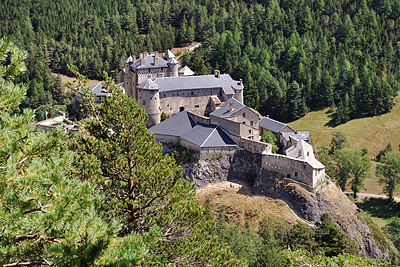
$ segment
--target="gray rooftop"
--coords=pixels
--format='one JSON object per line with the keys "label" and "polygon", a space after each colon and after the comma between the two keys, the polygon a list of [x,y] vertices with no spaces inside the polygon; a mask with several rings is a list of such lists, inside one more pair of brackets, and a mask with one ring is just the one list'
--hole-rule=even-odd
{"label": "gray rooftop", "polygon": [[181,74],[185,76],[192,75],[196,74],[187,66],[186,66],[180,69],[179,70],[179,74]]}
{"label": "gray rooftop", "polygon": [[294,131],[289,125],[283,123],[272,119],[267,117],[264,117],[260,120],[259,125],[260,127],[264,128],[273,132],[279,133],[281,130],[287,126]]}
{"label": "gray rooftop", "polygon": [[[232,98],[227,101],[229,103],[223,102],[220,107],[220,108],[214,111],[209,115],[212,115],[218,117],[228,117],[245,107],[245,105],[237,100],[233,98]],[[233,108],[231,108],[231,105],[233,105]]]}
{"label": "gray rooftop", "polygon": [[309,132],[283,132],[282,135],[288,142],[291,137],[297,141],[303,140],[307,142],[309,141]]}
{"label": "gray rooftop", "polygon": [[125,63],[129,63],[127,64],[132,63],[133,63],[133,59],[134,60],[132,56],[130,55],[125,61]]}
{"label": "gray rooftop", "polygon": [[240,81],[233,80],[229,74],[222,74],[219,79],[213,75],[189,76],[171,77],[167,77],[157,78],[154,82],[160,86],[160,92],[176,91],[181,90],[199,89],[222,88],[226,95],[233,95],[234,93],[232,87],[238,90],[242,90],[243,86]]}
{"label": "gray rooftop", "polygon": [[176,58],[175,57],[172,52],[168,49],[164,54],[163,57],[168,59],[172,58]]}
{"label": "gray rooftop", "polygon": [[285,152],[288,157],[297,159],[302,160],[310,164],[313,168],[317,168],[320,169],[325,168],[325,166],[315,158],[312,146],[304,141],[305,140],[300,140],[300,141],[289,148],[285,151]]}
{"label": "gray rooftop", "polygon": [[220,128],[219,126],[213,125],[198,124],[192,129],[185,133],[181,138],[197,146],[202,148],[221,147],[225,147],[229,146],[236,147],[237,145],[228,135],[225,131]]}
{"label": "gray rooftop", "polygon": [[138,85],[137,84],[137,88],[141,89],[150,90],[157,90],[161,88],[154,82],[154,81],[149,78],[147,80],[143,82]]}
{"label": "gray rooftop", "polygon": [[[96,94],[95,95],[99,97],[100,96],[108,96],[109,94],[104,88],[101,82],[96,84],[90,85],[89,87],[92,92]],[[78,92],[83,93],[82,88],[77,88]]]}
{"label": "gray rooftop", "polygon": [[183,111],[175,115],[168,119],[150,128],[149,131],[155,134],[158,134],[174,136],[181,136],[196,126],[195,122],[188,112],[184,111]]}
{"label": "gray rooftop", "polygon": [[167,61],[161,58],[157,57],[157,65],[154,65],[154,62],[155,54],[151,54],[147,56],[144,61],[144,65],[141,65],[140,63],[140,59],[137,60],[130,65],[132,67],[136,69],[147,68],[155,68],[164,67],[168,67]]}

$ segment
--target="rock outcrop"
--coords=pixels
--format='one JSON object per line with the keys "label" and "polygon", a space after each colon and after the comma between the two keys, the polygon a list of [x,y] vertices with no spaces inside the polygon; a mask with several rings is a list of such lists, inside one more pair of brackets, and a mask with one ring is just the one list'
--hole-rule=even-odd
{"label": "rock outcrop", "polygon": [[260,171],[254,183],[253,189],[253,193],[283,200],[287,203],[298,216],[313,224],[320,220],[320,216],[324,213],[328,213],[334,223],[338,224],[357,244],[361,252],[371,258],[384,259],[388,259],[389,255],[388,251],[384,251],[384,245],[378,242],[386,242],[378,237],[374,238],[374,234],[369,227],[365,224],[366,219],[362,213],[360,213],[356,205],[347,198],[340,189],[335,186],[332,182],[327,181],[328,185],[322,191],[310,192],[298,184],[289,182],[280,175],[274,172]]}
{"label": "rock outcrop", "polygon": [[238,180],[242,180],[252,184],[260,168],[261,160],[261,156],[242,150],[240,151],[236,151],[234,155],[226,155],[214,159],[200,160],[194,163],[184,164],[182,166],[185,172],[185,177],[188,177],[190,181],[195,184],[197,188],[201,187],[210,183],[214,183],[229,180],[233,181]]}

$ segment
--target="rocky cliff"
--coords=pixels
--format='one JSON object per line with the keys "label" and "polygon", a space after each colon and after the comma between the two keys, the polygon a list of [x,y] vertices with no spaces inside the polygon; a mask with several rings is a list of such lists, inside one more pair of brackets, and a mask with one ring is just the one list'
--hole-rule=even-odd
{"label": "rocky cliff", "polygon": [[328,213],[334,223],[338,224],[357,244],[361,252],[371,258],[384,259],[388,259],[389,254],[384,247],[387,247],[386,240],[382,239],[368,227],[366,223],[367,219],[359,210],[356,205],[347,198],[340,189],[335,186],[332,182],[327,181],[328,185],[320,191],[310,192],[298,184],[286,181],[282,176],[274,172],[260,171],[254,182],[253,193],[283,200],[287,203],[298,216],[313,224],[319,220],[320,216],[324,213]]}
{"label": "rocky cliff", "polygon": [[231,181],[242,180],[253,184],[261,165],[261,156],[249,152],[244,150],[239,150],[233,155],[226,155],[214,159],[200,160],[194,163],[182,164],[182,166],[185,172],[185,177],[188,177],[191,182],[195,184],[197,188],[212,183],[230,180]]}
{"label": "rocky cliff", "polygon": [[387,259],[389,254],[385,247],[387,248],[386,240],[382,239],[371,230],[366,223],[367,220],[354,204],[331,182],[320,191],[312,192],[308,191],[297,183],[289,182],[282,176],[274,172],[260,171],[260,167],[261,157],[245,151],[238,151],[235,155],[229,156],[223,156],[215,159],[205,160],[201,160],[195,163],[188,164],[184,164],[185,175],[198,187],[211,183],[229,180],[229,181],[242,180],[253,186],[250,193],[283,200],[298,216],[312,224],[318,221],[321,215],[326,212],[331,216],[333,222],[339,225],[358,245],[361,252],[371,258]]}

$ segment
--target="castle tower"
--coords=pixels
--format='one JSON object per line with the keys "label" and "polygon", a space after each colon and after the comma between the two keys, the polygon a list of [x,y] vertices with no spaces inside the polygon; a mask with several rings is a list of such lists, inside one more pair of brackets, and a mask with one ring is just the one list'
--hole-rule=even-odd
{"label": "castle tower", "polygon": [[125,60],[124,73],[124,79],[123,77],[125,87],[125,91],[127,95],[134,98],[136,97],[134,91],[135,93],[133,82],[133,73],[130,68],[130,65],[136,60],[131,56]]}
{"label": "castle tower", "polygon": [[174,54],[168,49],[163,55],[163,58],[167,60],[168,61],[173,58],[175,58]]}
{"label": "castle tower", "polygon": [[137,100],[140,106],[145,108],[145,111],[149,118],[147,122],[147,127],[153,126],[161,122],[161,110],[159,92],[160,87],[152,80],[149,77],[147,80],[137,85],[138,96]]}
{"label": "castle tower", "polygon": [[179,75],[179,67],[178,62],[174,57],[170,59],[167,64],[168,64],[169,68],[169,77],[178,77]]}
{"label": "castle tower", "polygon": [[243,82],[241,78],[238,84],[238,88],[235,88],[231,87],[233,88],[235,93],[234,96],[235,99],[242,103],[244,103],[243,100],[244,102],[243,95]]}

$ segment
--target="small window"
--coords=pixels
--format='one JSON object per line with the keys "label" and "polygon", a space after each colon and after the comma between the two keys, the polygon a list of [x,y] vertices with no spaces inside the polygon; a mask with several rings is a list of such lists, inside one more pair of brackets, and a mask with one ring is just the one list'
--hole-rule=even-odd
{"label": "small window", "polygon": [[295,172],[295,177],[299,176],[298,175],[298,172]]}
{"label": "small window", "polygon": [[243,113],[243,118],[247,117],[246,116],[246,113]]}
{"label": "small window", "polygon": [[143,101],[142,104],[145,105],[146,103],[146,101]]}
{"label": "small window", "polygon": [[250,121],[250,126],[253,126],[253,121]]}
{"label": "small window", "polygon": [[195,105],[195,108],[199,108],[199,105]]}
{"label": "small window", "polygon": [[166,97],[166,94],[162,95],[165,97]]}
{"label": "small window", "polygon": [[195,94],[193,93],[195,92],[191,92],[191,95]]}
{"label": "small window", "polygon": [[246,124],[244,120],[243,122],[241,123],[245,125]]}
{"label": "small window", "polygon": [[307,156],[309,156],[309,150],[307,153]]}
{"label": "small window", "polygon": [[249,132],[250,135],[252,132],[252,130],[248,130]]}

